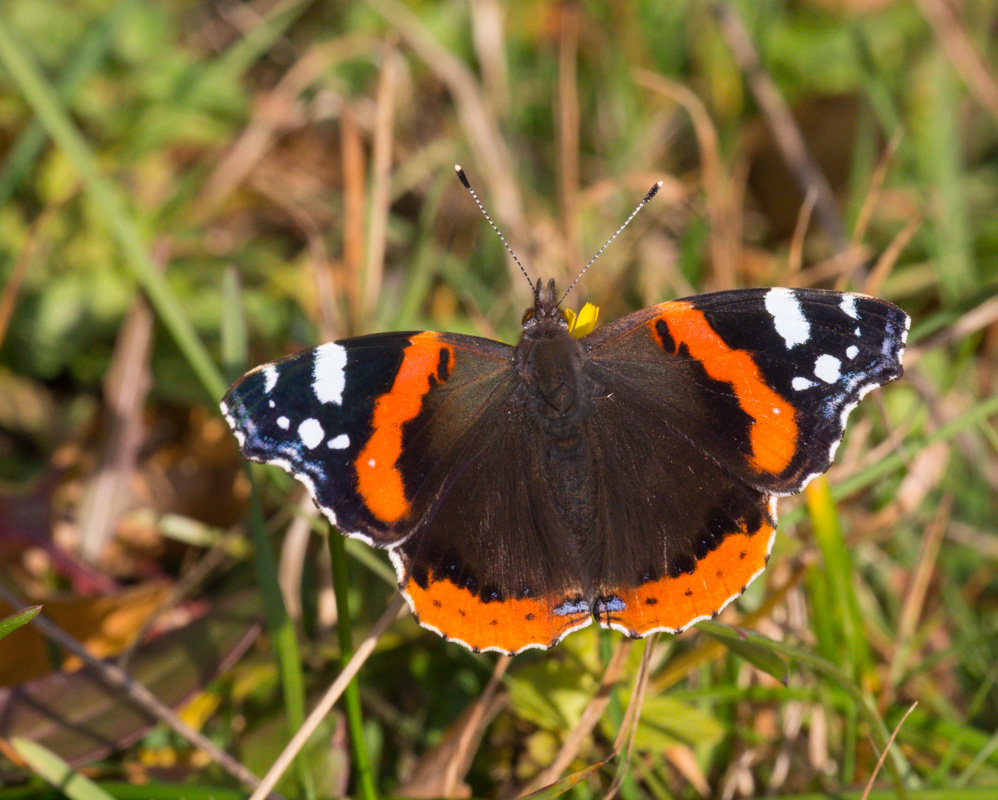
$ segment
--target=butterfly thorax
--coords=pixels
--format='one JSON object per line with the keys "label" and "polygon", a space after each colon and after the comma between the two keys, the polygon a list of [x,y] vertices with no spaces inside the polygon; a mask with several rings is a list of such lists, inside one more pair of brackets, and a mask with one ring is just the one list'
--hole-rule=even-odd
{"label": "butterfly thorax", "polygon": [[523,318],[523,333],[514,355],[520,381],[513,401],[524,404],[539,425],[546,440],[562,451],[571,451],[580,445],[583,418],[589,412],[586,379],[581,368],[584,355],[583,347],[569,332],[567,319],[557,303],[554,280],[545,285],[539,279],[534,291],[535,305],[526,311]]}

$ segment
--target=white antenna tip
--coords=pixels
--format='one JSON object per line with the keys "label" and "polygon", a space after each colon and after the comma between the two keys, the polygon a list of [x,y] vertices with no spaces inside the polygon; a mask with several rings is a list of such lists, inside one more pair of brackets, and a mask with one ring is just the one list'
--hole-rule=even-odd
{"label": "white antenna tip", "polygon": [[664,182],[660,180],[655,183],[647,193],[642,201],[641,205],[642,205],[650,201],[658,192],[664,184]]}

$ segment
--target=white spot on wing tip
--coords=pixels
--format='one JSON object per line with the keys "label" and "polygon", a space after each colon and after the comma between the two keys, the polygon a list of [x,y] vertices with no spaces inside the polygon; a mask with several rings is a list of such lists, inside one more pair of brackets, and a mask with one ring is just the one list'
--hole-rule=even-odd
{"label": "white spot on wing tip", "polygon": [[840,307],[845,314],[854,319],[858,319],[858,314],[856,304],[856,295],[847,293],[842,296]]}
{"label": "white spot on wing tip", "polygon": [[812,381],[806,378],[798,376],[792,379],[792,388],[796,391],[802,391],[814,387],[816,384]]}
{"label": "white spot on wing tip", "polygon": [[278,369],[272,364],[271,364],[264,367],[262,371],[265,379],[264,388],[264,393],[268,394],[275,388],[279,375]]}
{"label": "white spot on wing tip", "polygon": [[327,446],[331,449],[346,449],[350,444],[349,435],[345,434],[340,434],[327,442]]}
{"label": "white spot on wing tip", "polygon": [[[333,509],[318,502],[316,489],[311,477],[308,474],[296,471],[292,463],[286,459],[277,457],[271,459],[267,459],[264,463],[279,467],[303,484],[306,488],[310,496],[323,514],[333,526],[338,526],[336,515]],[[354,536],[354,534],[345,531],[343,535]]]}
{"label": "white spot on wing tip", "polygon": [[298,427],[298,434],[303,444],[310,449],[314,449],[323,439],[325,435],[324,429],[317,419],[313,418],[308,418],[301,423]]}
{"label": "white spot on wing tip", "polygon": [[231,430],[241,450],[244,447],[246,439],[245,433],[239,428],[236,420],[232,414],[230,408],[223,400],[219,405],[220,409],[227,424]]}
{"label": "white spot on wing tip", "polygon": [[329,403],[342,404],[342,397],[345,386],[345,369],[347,362],[347,352],[343,346],[335,343],[328,343],[315,348],[313,355],[313,376],[312,389],[320,403]]}
{"label": "white spot on wing tip", "polygon": [[851,360],[855,358],[859,351],[858,347],[854,345],[850,345],[846,351],[846,356]]}
{"label": "white spot on wing tip", "polygon": [[788,349],[807,342],[810,336],[810,326],[793,291],[785,288],[773,288],[766,293],[764,303],[767,311],[773,319],[774,326],[777,332],[783,339]]}
{"label": "white spot on wing tip", "polygon": [[277,417],[276,424],[282,429],[287,431],[290,427],[290,421],[288,417],[284,416]]}
{"label": "white spot on wing tip", "polygon": [[841,361],[837,358],[828,354],[823,354],[816,359],[814,369],[814,375],[826,383],[831,384],[835,383],[841,377]]}

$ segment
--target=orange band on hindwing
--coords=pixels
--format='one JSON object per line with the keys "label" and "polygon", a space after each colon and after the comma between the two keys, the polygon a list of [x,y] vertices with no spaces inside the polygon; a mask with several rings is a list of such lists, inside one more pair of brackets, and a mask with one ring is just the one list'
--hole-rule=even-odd
{"label": "orange band on hindwing", "polygon": [[547,648],[571,631],[590,624],[593,619],[589,607],[580,600],[574,603],[566,598],[512,598],[487,602],[465,589],[446,579],[435,579],[431,577],[424,588],[411,578],[407,579],[403,587],[419,623],[437,631],[448,638],[458,640],[475,650],[497,650],[514,653],[531,646]]}
{"label": "orange band on hindwing", "polygon": [[693,572],[675,577],[667,576],[637,587],[617,589],[612,593],[624,603],[623,610],[610,612],[600,623],[624,630],[631,635],[643,635],[652,630],[661,629],[676,631],[686,628],[692,621],[711,616],[740,594],[751,580],[764,569],[768,558],[774,527],[765,521],[752,533],[744,529],[727,535],[719,546],[697,562]]}
{"label": "orange band on hindwing", "polygon": [[355,461],[358,491],[371,514],[381,522],[389,524],[398,523],[407,517],[411,509],[398,463],[403,443],[403,426],[419,414],[425,396],[433,386],[446,380],[453,362],[453,348],[440,342],[437,333],[427,332],[413,335],[404,352],[403,359],[391,389],[376,400],[371,422],[371,435]]}

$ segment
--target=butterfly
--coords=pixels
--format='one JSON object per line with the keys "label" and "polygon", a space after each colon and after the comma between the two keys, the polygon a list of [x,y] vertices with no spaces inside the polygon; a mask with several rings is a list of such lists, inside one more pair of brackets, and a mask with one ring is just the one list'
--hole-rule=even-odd
{"label": "butterfly", "polygon": [[755,288],[702,294],[645,308],[577,337],[552,282],[536,281],[518,345],[441,331],[380,333],[327,343],[252,370],[233,385],[220,406],[246,458],[282,467],[303,483],[325,516],[345,534],[389,551],[402,592],[419,624],[476,651],[519,652],[532,647],[546,648],[593,622],[637,638],[656,631],[676,632],[717,614],[761,573],[769,558],[777,523],[777,497],[795,494],[830,466],[850,412],[868,391],[900,377],[910,318],[894,304],[863,295],[815,289]]}

